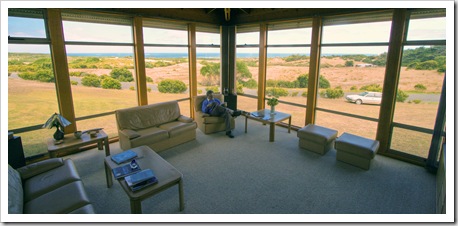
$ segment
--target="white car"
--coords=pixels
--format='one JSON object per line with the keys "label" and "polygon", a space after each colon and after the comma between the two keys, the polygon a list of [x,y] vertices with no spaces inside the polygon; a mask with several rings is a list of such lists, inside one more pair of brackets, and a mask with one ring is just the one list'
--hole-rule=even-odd
{"label": "white car", "polygon": [[381,104],[382,94],[383,93],[377,92],[363,92],[363,93],[352,95],[348,95],[345,97],[347,101],[358,104],[363,104],[361,103],[368,104]]}

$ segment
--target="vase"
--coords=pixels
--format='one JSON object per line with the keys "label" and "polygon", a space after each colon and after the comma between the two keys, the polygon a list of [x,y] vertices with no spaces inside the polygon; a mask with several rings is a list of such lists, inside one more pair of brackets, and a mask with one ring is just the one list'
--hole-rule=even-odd
{"label": "vase", "polygon": [[271,113],[274,114],[275,112],[275,106],[272,105],[271,108]]}
{"label": "vase", "polygon": [[56,128],[56,131],[53,136],[56,141],[58,141],[63,140],[64,136],[64,132],[59,129],[60,128]]}

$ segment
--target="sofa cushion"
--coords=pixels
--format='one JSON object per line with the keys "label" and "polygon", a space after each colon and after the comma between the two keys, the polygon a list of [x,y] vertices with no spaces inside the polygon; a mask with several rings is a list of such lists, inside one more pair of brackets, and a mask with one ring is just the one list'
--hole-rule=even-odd
{"label": "sofa cushion", "polygon": [[69,213],[90,204],[89,199],[84,189],[83,183],[80,181],[75,181],[60,187],[52,191],[48,192],[25,203],[24,208],[24,213],[37,214],[58,214]]}
{"label": "sofa cushion", "polygon": [[223,123],[225,122],[225,119],[223,117],[211,116],[209,117],[204,117],[203,120],[204,124],[208,124]]}
{"label": "sofa cushion", "polygon": [[16,170],[20,173],[22,180],[26,180],[29,178],[42,173],[61,166],[64,164],[64,160],[61,158],[50,158],[52,159],[47,159],[39,162],[33,163],[19,168]]}
{"label": "sofa cushion", "polygon": [[137,131],[143,129],[153,127],[165,123],[176,120],[180,115],[180,111],[179,106],[177,100],[153,104],[123,109],[121,109],[116,111],[116,116],[119,130],[129,129]]}
{"label": "sofa cushion", "polygon": [[377,151],[379,147],[379,141],[366,138],[351,134],[347,133],[343,133],[340,137],[336,138],[335,147],[337,151],[344,151],[363,158],[370,159],[374,158]]}
{"label": "sofa cushion", "polygon": [[9,165],[8,166],[8,213],[11,214],[22,214],[23,212],[23,190],[22,185],[21,178],[20,174]]}
{"label": "sofa cushion", "polygon": [[120,132],[130,139],[133,139],[141,136],[140,134],[135,131],[128,129],[123,129],[125,130],[120,130]]}
{"label": "sofa cushion", "polygon": [[159,128],[163,129],[167,131],[168,131],[170,137],[173,137],[187,132],[190,130],[195,130],[197,126],[196,127],[196,123],[185,123],[178,121],[173,121],[175,122],[171,122],[160,125]]}
{"label": "sofa cushion", "polygon": [[331,142],[333,140],[337,137],[337,131],[335,130],[316,125],[312,124],[308,124],[308,125],[298,130],[297,135],[300,138],[305,139],[318,143],[322,144]]}
{"label": "sofa cushion", "polygon": [[161,141],[169,138],[169,132],[161,128],[156,127],[152,127],[150,128],[139,130],[137,131],[141,136],[137,138],[129,140],[131,141],[131,143],[132,147],[136,147],[144,145],[148,145],[152,143],[159,142]]}
{"label": "sofa cushion", "polygon": [[50,170],[46,172],[39,174],[29,179],[24,181],[23,190],[24,188],[24,201],[27,202],[37,197],[53,190],[66,184],[76,181],[80,180],[78,173],[74,164],[70,159],[66,159],[64,165]]}

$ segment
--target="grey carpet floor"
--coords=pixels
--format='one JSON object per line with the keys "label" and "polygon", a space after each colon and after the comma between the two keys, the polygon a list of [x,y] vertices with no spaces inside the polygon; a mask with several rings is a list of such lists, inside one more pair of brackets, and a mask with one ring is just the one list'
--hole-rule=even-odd
{"label": "grey carpet floor", "polygon": [[[236,120],[235,138],[231,139],[220,133],[205,135],[197,129],[197,139],[158,153],[166,160],[177,168],[183,174],[184,186],[185,210],[180,212],[178,206],[178,190],[176,186],[162,192],[142,202],[144,214],[431,214],[435,213],[435,187],[436,177],[421,167],[379,155],[372,161],[371,169],[366,171],[335,160],[336,152],[332,150],[323,156],[298,148],[298,139],[295,131],[288,133],[286,128],[277,126],[275,142],[268,142],[269,127],[257,122],[248,120],[248,133],[244,133],[244,118],[239,116]],[[116,181],[111,188],[107,188],[103,164],[104,152],[94,149],[64,157],[73,159],[97,213],[104,214],[130,214],[129,199]],[[119,143],[110,144],[111,154],[120,153]]]}

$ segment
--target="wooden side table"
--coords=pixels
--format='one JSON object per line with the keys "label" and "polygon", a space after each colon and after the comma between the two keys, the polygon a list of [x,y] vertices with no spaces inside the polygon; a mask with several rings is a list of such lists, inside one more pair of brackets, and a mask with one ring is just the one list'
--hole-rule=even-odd
{"label": "wooden side table", "polygon": [[73,134],[69,134],[65,135],[63,143],[59,144],[55,144],[53,138],[49,138],[47,141],[48,152],[51,158],[57,157],[59,152],[77,149],[91,144],[98,143],[98,150],[103,150],[103,146],[105,146],[105,155],[108,156],[110,155],[110,150],[109,146],[108,137],[106,133],[102,130],[100,130],[95,138],[86,133],[81,136],[81,138],[76,138]]}

